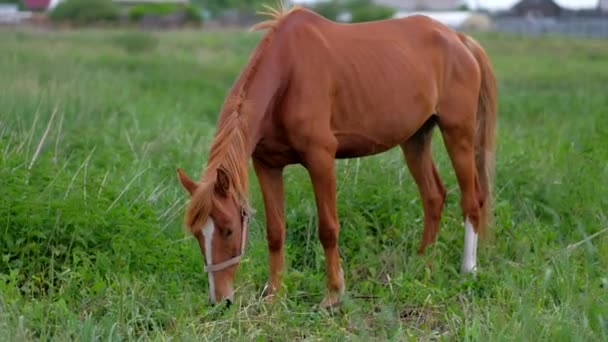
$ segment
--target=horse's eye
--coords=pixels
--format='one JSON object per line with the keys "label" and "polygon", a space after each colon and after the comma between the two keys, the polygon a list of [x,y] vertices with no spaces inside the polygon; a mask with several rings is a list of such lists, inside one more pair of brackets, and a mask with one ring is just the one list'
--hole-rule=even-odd
{"label": "horse's eye", "polygon": [[227,238],[228,237],[232,235],[232,229],[227,229],[225,234]]}

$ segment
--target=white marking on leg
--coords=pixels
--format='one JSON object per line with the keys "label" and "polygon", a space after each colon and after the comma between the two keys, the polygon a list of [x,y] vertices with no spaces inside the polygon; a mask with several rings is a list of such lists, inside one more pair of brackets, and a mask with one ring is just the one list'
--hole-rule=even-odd
{"label": "white marking on leg", "polygon": [[461,271],[464,273],[476,272],[477,254],[476,256],[477,250],[478,235],[475,231],[473,226],[468,217],[466,217],[464,225],[465,231],[465,236],[463,256]]}
{"label": "white marking on leg", "polygon": [[[212,240],[215,229],[213,220],[210,217],[203,226],[202,231],[204,239],[205,251],[205,257],[207,265],[213,265],[212,256]],[[213,272],[208,272],[209,292],[210,299],[214,303],[216,302],[216,298]]]}

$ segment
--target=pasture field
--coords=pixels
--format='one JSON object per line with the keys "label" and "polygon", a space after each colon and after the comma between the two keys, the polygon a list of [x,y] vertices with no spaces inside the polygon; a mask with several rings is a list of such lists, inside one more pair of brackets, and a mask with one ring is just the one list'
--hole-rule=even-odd
{"label": "pasture field", "polygon": [[[422,231],[422,211],[416,188],[397,148],[379,156],[337,162],[341,250],[348,292],[339,311],[316,310],[325,290],[323,251],[317,237],[315,205],[308,176],[299,165],[286,169],[287,261],[286,296],[271,304],[259,298],[268,273],[263,211],[257,180],[251,168],[251,198],[255,211],[247,251],[236,277],[236,302],[229,310],[208,306],[207,283],[197,242],[181,228],[187,196],[176,179],[176,166],[195,176],[202,170],[222,100],[260,35],[232,32],[41,31],[3,29],[0,36],[0,341],[58,340],[238,340],[251,341],[336,340],[431,340],[604,341],[608,339],[608,182],[608,45],[605,41],[556,37],[534,38],[494,34],[473,34],[487,48],[499,79],[499,110],[493,239],[479,248],[479,272],[476,276],[459,274],[463,240],[458,188],[439,133],[435,131],[434,156],[449,191],[438,242],[422,258],[415,255]],[[433,271],[425,265],[433,259]]]}

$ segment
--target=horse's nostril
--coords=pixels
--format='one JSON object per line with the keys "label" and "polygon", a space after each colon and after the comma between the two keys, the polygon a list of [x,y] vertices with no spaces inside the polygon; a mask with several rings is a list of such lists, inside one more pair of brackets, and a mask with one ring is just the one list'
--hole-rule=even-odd
{"label": "horse's nostril", "polygon": [[232,300],[228,299],[226,299],[226,308],[229,308],[232,304]]}

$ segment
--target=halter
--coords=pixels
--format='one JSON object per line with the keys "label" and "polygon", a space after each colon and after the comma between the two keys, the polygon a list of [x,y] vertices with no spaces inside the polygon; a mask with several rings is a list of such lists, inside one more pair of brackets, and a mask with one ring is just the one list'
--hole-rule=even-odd
{"label": "halter", "polygon": [[241,250],[240,255],[237,256],[223,262],[216,264],[209,265],[205,265],[204,268],[205,272],[214,272],[222,270],[227,268],[239,262],[244,254],[245,250],[247,236],[248,230],[248,225],[250,216],[247,211],[243,210],[242,215],[242,234],[241,239],[242,241],[241,246]]}

